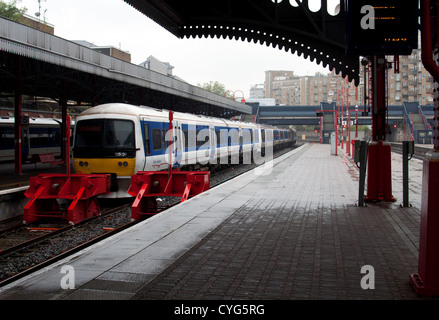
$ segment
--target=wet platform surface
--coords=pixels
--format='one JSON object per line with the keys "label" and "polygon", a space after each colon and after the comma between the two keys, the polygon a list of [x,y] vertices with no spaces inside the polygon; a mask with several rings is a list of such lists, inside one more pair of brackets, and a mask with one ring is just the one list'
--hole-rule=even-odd
{"label": "wet platform surface", "polygon": [[[32,275],[0,289],[0,299],[133,299],[137,300],[162,299],[256,299],[424,299],[417,296],[409,283],[410,273],[417,273],[422,166],[422,162],[414,159],[410,161],[410,207],[402,209],[402,168],[400,156],[392,153],[393,193],[398,202],[392,203],[369,204],[365,207],[357,207],[358,187],[358,171],[345,155],[331,156],[329,145],[307,144],[276,160],[265,172],[260,168],[247,173],[171,209]],[[362,266],[372,266],[374,271],[374,289],[362,289]],[[65,274],[61,269],[69,265],[74,271],[74,289],[62,289]]]}

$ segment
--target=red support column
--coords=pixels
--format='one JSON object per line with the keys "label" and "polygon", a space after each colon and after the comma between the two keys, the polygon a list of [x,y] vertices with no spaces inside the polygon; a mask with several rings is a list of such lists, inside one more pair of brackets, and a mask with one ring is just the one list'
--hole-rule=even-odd
{"label": "red support column", "polygon": [[337,110],[333,110],[334,117],[334,121],[335,137],[335,153],[336,157],[338,154],[338,150],[337,152],[338,146],[338,117]]}
{"label": "red support column", "polygon": [[351,131],[350,120],[351,122],[350,114],[349,105],[348,108],[348,115],[347,130],[347,134],[348,134],[347,139],[346,150],[349,157],[351,154]]}
{"label": "red support column", "polygon": [[[423,165],[423,177],[421,205],[421,212],[420,235],[419,246],[418,269],[418,273],[411,275],[411,282],[417,294],[428,296],[439,296],[439,203],[438,199],[439,189],[439,152],[434,151],[426,154]],[[435,104],[437,109],[437,98]]]}
{"label": "red support column", "polygon": [[373,90],[372,113],[372,141],[369,146],[368,158],[367,189],[366,201],[396,201],[392,194],[391,153],[391,149],[390,145],[386,140],[386,117],[387,111],[386,98],[386,73],[387,63],[384,56],[373,56],[372,63],[372,76]]}
{"label": "red support column", "polygon": [[61,97],[59,102],[62,112],[62,117],[61,128],[62,136],[61,153],[62,159],[66,165],[70,156],[70,150],[69,152],[70,146],[69,141],[66,140],[70,138],[68,138],[67,135],[67,129],[70,125],[67,121],[68,114],[67,113],[67,100],[63,97]]}
{"label": "red support column", "polygon": [[[411,283],[417,294],[428,296],[439,296],[439,200],[438,196],[439,192],[439,95],[438,88],[439,78],[438,53],[433,60],[432,29],[430,6],[430,0],[421,0],[421,22],[422,30],[421,34],[422,52],[422,60],[423,64],[427,70],[433,77],[435,81],[434,98],[434,149],[426,154],[423,164],[420,233],[418,267],[418,273],[411,274]],[[437,43],[435,48],[439,47],[439,43]]]}
{"label": "red support column", "polygon": [[18,68],[17,72],[18,74],[18,78],[16,86],[14,104],[15,120],[14,124],[15,138],[15,174],[20,175],[22,174],[22,132],[21,127],[22,115],[21,111],[22,107],[22,90],[21,67],[21,57],[18,57]]}

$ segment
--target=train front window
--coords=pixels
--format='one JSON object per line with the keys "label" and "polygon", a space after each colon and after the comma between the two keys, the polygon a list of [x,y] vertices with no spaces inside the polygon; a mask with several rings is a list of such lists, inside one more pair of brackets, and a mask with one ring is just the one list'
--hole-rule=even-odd
{"label": "train front window", "polygon": [[106,133],[104,137],[104,142],[105,140],[104,147],[113,147],[134,148],[134,130],[132,121],[114,120],[107,121],[106,122]]}
{"label": "train front window", "polygon": [[99,119],[79,120],[76,125],[75,137],[74,154],[75,157],[116,157],[120,156],[135,157],[135,152],[134,127],[134,122],[127,120]]}

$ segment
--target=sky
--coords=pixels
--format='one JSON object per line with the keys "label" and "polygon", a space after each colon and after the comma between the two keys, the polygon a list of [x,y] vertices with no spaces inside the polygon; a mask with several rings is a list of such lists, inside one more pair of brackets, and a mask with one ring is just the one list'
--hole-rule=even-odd
{"label": "sky", "polygon": [[215,38],[179,39],[122,0],[40,0],[41,10],[38,0],[21,0],[17,7],[27,7],[27,14],[35,17],[35,13],[40,12],[40,19],[55,26],[55,35],[68,40],[85,40],[99,46],[112,46],[131,53],[131,63],[139,64],[147,59],[151,55],[164,62],[169,62],[174,68],[172,73],[193,85],[200,84],[211,81],[217,81],[225,85],[226,89],[235,92],[235,96],[249,98],[249,90],[252,85],[264,83],[266,70],[292,70],[297,76],[313,75],[317,72],[328,73],[329,69],[289,52],[257,43],[238,40],[220,39]]}

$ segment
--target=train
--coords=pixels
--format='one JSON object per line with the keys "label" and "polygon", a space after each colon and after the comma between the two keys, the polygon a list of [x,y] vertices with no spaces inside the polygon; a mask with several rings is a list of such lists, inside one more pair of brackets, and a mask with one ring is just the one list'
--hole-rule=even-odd
{"label": "train", "polygon": [[[61,157],[61,151],[62,138],[61,127],[61,120],[50,118],[38,118],[30,117],[27,123],[22,125],[22,142],[21,146],[22,162],[36,161],[38,154],[44,154],[51,153],[56,157]],[[5,116],[0,118],[0,162],[13,162],[15,159],[15,140],[14,117],[9,117]],[[74,124],[72,124],[71,131],[74,125]]]}
{"label": "train", "polygon": [[264,157],[268,157],[268,151],[295,144],[295,133],[293,129],[283,129],[271,126],[179,112],[143,106],[137,106],[121,103],[108,103],[89,108],[76,117],[72,151],[72,164],[75,172],[85,174],[102,173],[111,174],[111,193],[104,197],[115,198],[129,197],[128,190],[132,175],[140,171],[150,171],[167,170],[171,167],[189,170],[204,168],[212,169],[218,166],[234,164],[241,162],[264,161]]}

